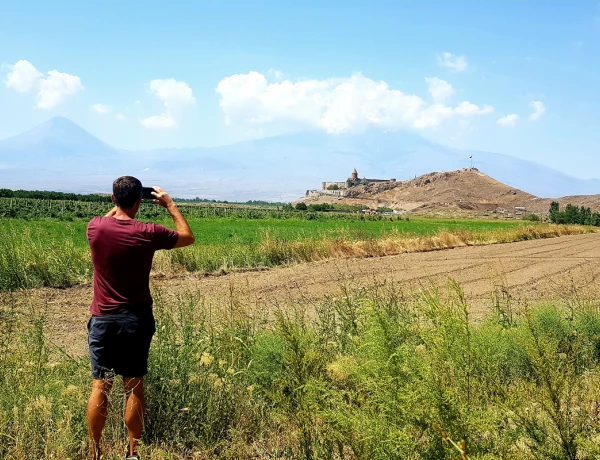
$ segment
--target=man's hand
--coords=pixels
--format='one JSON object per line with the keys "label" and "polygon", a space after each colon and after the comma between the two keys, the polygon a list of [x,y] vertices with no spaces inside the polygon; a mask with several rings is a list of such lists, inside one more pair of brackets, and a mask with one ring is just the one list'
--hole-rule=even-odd
{"label": "man's hand", "polygon": [[176,204],[168,194],[164,190],[157,186],[153,186],[154,192],[152,193],[156,198],[153,202],[166,208],[172,217],[179,236],[175,248],[185,247],[194,243],[195,238],[189,224],[179,210]]}
{"label": "man's hand", "polygon": [[154,192],[151,193],[157,198],[153,200],[155,204],[159,204],[161,206],[166,208],[170,205],[174,204],[174,203],[171,197],[161,188],[157,186],[153,186]]}

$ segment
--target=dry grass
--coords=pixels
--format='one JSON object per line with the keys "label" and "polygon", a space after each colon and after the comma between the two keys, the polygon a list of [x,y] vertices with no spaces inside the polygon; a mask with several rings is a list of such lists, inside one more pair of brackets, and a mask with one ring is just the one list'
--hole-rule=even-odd
{"label": "dry grass", "polygon": [[[409,234],[396,231],[379,236],[339,230],[335,235],[328,233],[313,233],[304,235],[300,238],[287,238],[265,232],[258,241],[244,244],[237,242],[229,244],[198,244],[185,248],[172,251],[159,251],[156,255],[153,268],[156,274],[170,276],[187,272],[216,273],[223,271],[252,269],[339,258],[359,258],[401,254],[409,252],[420,252],[468,246],[510,242],[594,232],[600,231],[597,227],[586,226],[538,224],[493,230],[472,228],[463,227],[454,231],[441,230],[434,234],[425,235]],[[72,239],[40,240],[27,232],[21,233],[12,232],[0,241],[0,290],[43,287],[68,287],[90,280],[93,274],[88,245],[76,245]]]}
{"label": "dry grass", "polygon": [[[434,235],[426,236],[417,236],[396,232],[383,237],[358,239],[344,236],[332,238],[317,239],[287,240],[276,239],[267,234],[254,251],[249,248],[239,254],[231,253],[228,258],[222,258],[220,266],[215,266],[216,270],[236,268],[249,268],[306,262],[337,258],[353,258],[374,257],[415,252],[423,252],[469,246],[486,245],[598,232],[598,228],[573,225],[538,224],[509,229],[489,231],[442,231]],[[155,262],[155,271],[164,274],[175,274],[184,270],[193,271],[202,264],[198,261],[204,256],[205,247],[192,247],[184,252],[166,253],[158,253]]]}

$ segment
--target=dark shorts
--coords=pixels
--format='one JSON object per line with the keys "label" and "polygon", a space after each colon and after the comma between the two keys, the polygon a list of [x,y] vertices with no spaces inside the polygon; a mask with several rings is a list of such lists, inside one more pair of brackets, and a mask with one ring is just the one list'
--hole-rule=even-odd
{"label": "dark shorts", "polygon": [[92,379],[113,379],[115,374],[127,377],[142,377],[148,373],[148,357],[151,340],[155,330],[155,320],[151,313],[140,316],[127,311],[105,316],[92,316],[88,323],[88,340],[92,369]]}

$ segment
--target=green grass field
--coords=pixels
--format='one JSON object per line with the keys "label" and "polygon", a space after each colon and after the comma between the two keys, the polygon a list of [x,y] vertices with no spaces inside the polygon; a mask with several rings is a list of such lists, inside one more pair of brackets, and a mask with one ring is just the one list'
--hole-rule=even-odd
{"label": "green grass field", "polygon": [[[519,221],[485,220],[401,219],[396,216],[382,216],[376,220],[354,215],[331,215],[315,213],[303,215],[271,217],[267,215],[246,219],[238,217],[218,217],[190,218],[190,224],[196,236],[196,245],[173,251],[161,251],[155,256],[154,271],[167,275],[183,272],[213,272],[222,270],[258,268],[338,257],[355,257],[378,256],[478,244],[506,242],[592,231],[591,227],[538,225]],[[0,219],[0,228],[0,290],[41,287],[67,287],[91,280],[93,274],[89,249],[85,236],[88,219],[62,218]],[[171,227],[173,222],[159,215],[158,222]]]}
{"label": "green grass field", "polygon": [[[277,239],[334,238],[341,235],[354,238],[377,238],[393,232],[416,235],[431,235],[444,231],[485,231],[509,229],[526,225],[520,221],[423,219],[370,221],[351,218],[340,220],[336,219],[310,220],[300,218],[280,219],[269,218],[248,220],[239,218],[201,218],[188,221],[196,236],[196,244],[233,246],[231,245],[258,243],[267,233]],[[4,235],[28,235],[47,243],[69,240],[76,246],[86,246],[85,233],[88,219],[69,221],[47,218],[35,220],[7,219],[0,220],[0,232]],[[174,229],[171,219],[158,219],[156,222]]]}

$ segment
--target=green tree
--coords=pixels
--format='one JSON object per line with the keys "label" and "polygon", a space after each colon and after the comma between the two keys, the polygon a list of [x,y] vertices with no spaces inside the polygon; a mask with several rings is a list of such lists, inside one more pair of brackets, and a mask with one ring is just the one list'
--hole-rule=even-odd
{"label": "green tree", "polygon": [[313,212],[318,211],[322,212],[332,210],[334,209],[333,205],[324,203],[322,204],[311,204],[308,206],[308,210]]}
{"label": "green tree", "polygon": [[308,208],[305,202],[300,202],[296,204],[295,209],[301,211],[306,211]]}
{"label": "green tree", "polygon": [[550,206],[549,212],[550,216],[551,221],[552,220],[552,216],[557,214],[559,211],[559,203],[555,201],[553,201]]}
{"label": "green tree", "polygon": [[586,208],[582,205],[579,212],[579,224],[582,225],[591,225],[592,215],[591,208]]}
{"label": "green tree", "polygon": [[567,224],[579,224],[580,222],[580,209],[576,206],[569,204],[565,207],[565,219]]}
{"label": "green tree", "polygon": [[566,218],[565,212],[561,212],[559,206],[559,202],[553,201],[550,206],[549,213],[549,219],[551,223],[560,224],[567,223]]}

